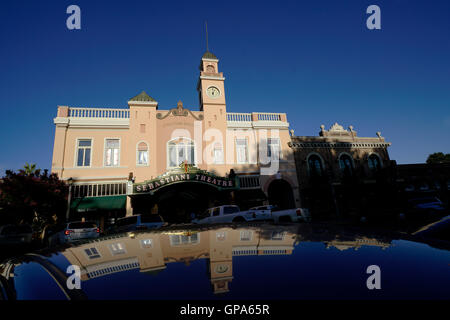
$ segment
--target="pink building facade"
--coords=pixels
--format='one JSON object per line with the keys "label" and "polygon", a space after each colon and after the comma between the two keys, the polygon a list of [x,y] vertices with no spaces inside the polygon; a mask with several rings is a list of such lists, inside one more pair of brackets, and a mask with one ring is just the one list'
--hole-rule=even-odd
{"label": "pink building facade", "polygon": [[[300,206],[296,168],[292,150],[288,145],[291,140],[286,113],[234,113],[227,110],[224,73],[219,72],[219,58],[207,51],[201,60],[197,89],[199,96],[199,111],[185,107],[181,101],[168,108],[161,108],[156,100],[144,92],[130,99],[126,108],[117,109],[58,106],[57,116],[54,120],[55,134],[52,169],[61,179],[72,181],[72,210],[76,212],[90,212],[116,210],[128,215],[147,210],[162,210],[161,203],[167,203],[166,210],[174,210],[172,205],[176,203],[182,208],[185,200],[191,204],[196,201],[200,208],[232,201],[244,206],[276,202],[282,206],[289,207]],[[175,173],[191,175],[176,177]]]}

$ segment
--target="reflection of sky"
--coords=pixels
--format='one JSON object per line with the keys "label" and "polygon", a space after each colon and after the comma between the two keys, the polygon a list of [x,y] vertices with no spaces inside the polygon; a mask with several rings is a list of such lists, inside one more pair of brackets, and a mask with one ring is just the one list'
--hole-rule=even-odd
{"label": "reflection of sky", "polygon": [[82,287],[88,295],[88,297],[107,299],[202,299],[212,295],[212,291],[207,273],[207,264],[205,259],[199,259],[194,261],[188,266],[183,263],[167,263],[167,268],[162,270],[156,275],[141,272],[137,269],[108,275],[83,282]]}
{"label": "reflection of sky", "polygon": [[44,300],[50,299],[55,300],[64,300],[67,298],[50,275],[44,270],[42,266],[36,263],[26,263],[15,268],[14,273],[14,284],[17,295],[17,299],[20,300],[39,299]]}
{"label": "reflection of sky", "polygon": [[[389,248],[384,249],[374,246],[363,246],[356,250],[352,248],[341,251],[334,247],[326,248],[324,242],[300,242],[295,248],[291,255],[275,255],[243,256],[233,257],[233,278],[229,284],[230,292],[215,296],[210,280],[208,259],[192,260],[189,266],[179,262],[166,264],[166,268],[155,274],[141,272],[137,269],[107,275],[82,282],[82,289],[90,299],[270,299],[355,299],[364,298],[406,299],[411,298],[450,299],[450,252],[432,248],[424,244],[395,239]],[[20,300],[36,296],[40,299],[55,298],[64,298],[62,294],[53,296],[54,292],[59,291],[56,285],[42,268],[34,264],[26,264],[17,268],[16,286]],[[366,272],[367,267],[374,264],[381,268],[381,290],[367,290],[366,281],[369,276]],[[64,271],[68,264],[64,256],[58,255],[51,258],[52,262]]]}

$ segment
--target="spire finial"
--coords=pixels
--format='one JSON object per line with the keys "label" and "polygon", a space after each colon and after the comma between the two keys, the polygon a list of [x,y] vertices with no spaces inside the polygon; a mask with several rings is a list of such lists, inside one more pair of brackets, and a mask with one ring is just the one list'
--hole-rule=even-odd
{"label": "spire finial", "polygon": [[207,25],[207,21],[205,21],[206,38],[206,48],[207,50],[205,51],[209,52],[208,39],[208,34]]}

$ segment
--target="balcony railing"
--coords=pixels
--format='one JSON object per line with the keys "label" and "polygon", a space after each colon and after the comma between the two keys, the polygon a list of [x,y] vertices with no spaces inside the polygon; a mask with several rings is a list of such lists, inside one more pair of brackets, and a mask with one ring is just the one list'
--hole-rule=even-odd
{"label": "balcony railing", "polygon": [[82,119],[91,118],[116,119],[129,119],[129,109],[124,109],[102,108],[93,108],[73,107],[69,107],[69,117],[74,118],[84,118]]}
{"label": "balcony railing", "polygon": [[281,121],[281,114],[279,113],[257,113],[257,117],[258,121]]}
{"label": "balcony railing", "polygon": [[227,121],[238,122],[251,122],[252,120],[252,114],[250,113],[227,113]]}
{"label": "balcony railing", "polygon": [[289,124],[286,120],[286,117],[284,113],[258,113],[227,113],[227,121],[228,127],[239,128],[257,128],[272,127],[279,128],[288,128]]}
{"label": "balcony railing", "polygon": [[282,114],[280,113],[227,113],[227,121],[232,122],[250,122],[254,119],[257,121],[282,121]]}

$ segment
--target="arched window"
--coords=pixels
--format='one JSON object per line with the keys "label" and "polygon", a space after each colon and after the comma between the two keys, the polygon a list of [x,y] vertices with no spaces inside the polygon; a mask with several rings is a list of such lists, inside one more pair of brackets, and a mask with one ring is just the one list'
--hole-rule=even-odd
{"label": "arched window", "polygon": [[323,174],[323,169],[322,162],[319,156],[315,154],[313,154],[308,157],[308,164],[309,172],[310,176],[322,176]]}
{"label": "arched window", "polygon": [[148,153],[148,147],[147,143],[144,142],[140,142],[137,147],[137,165],[141,165],[143,166],[148,165],[149,154]]}
{"label": "arched window", "polygon": [[339,158],[339,162],[341,170],[345,175],[352,175],[353,173],[353,162],[351,157],[347,154],[341,154],[341,156]]}
{"label": "arched window", "polygon": [[177,139],[170,140],[167,144],[167,155],[168,157],[167,164],[169,168],[178,167],[182,162],[187,161],[187,163],[195,165],[195,144],[191,139],[187,138],[175,138]]}
{"label": "arched window", "polygon": [[371,154],[368,158],[368,165],[370,170],[373,171],[378,171],[382,167],[380,159],[376,154]]}

